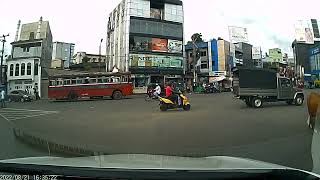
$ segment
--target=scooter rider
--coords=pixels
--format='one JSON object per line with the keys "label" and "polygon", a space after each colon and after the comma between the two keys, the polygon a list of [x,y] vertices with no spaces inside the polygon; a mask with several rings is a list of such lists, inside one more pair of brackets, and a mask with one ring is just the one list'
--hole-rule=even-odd
{"label": "scooter rider", "polygon": [[171,100],[171,101],[176,103],[177,101],[177,95],[175,95],[172,87],[173,86],[171,82],[169,82],[166,87],[165,89],[166,95],[167,98]]}
{"label": "scooter rider", "polygon": [[159,97],[161,93],[161,88],[159,84],[157,82],[156,84],[156,88],[154,89],[154,93],[152,94],[156,97]]}

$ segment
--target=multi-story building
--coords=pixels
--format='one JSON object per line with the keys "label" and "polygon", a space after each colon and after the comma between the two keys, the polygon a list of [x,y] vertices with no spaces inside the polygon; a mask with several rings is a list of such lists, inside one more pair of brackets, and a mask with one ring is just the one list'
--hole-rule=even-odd
{"label": "multi-story building", "polygon": [[[196,60],[197,61],[193,61],[194,56],[193,55],[193,45],[188,43],[185,47],[186,57],[187,58],[186,73],[189,77],[189,85],[193,77],[193,66],[195,62],[197,79],[195,80],[198,82],[210,82],[217,77],[226,76],[230,75],[231,70],[234,65],[235,53],[235,46],[231,46],[229,42],[222,39],[217,40],[213,39],[211,41],[205,42],[196,43],[197,51]],[[232,52],[229,50],[233,48]]]}
{"label": "multi-story building", "polygon": [[36,88],[39,93],[40,97],[45,97],[47,94],[47,89],[46,85],[42,85],[41,81],[44,77],[46,73],[43,71],[51,67],[52,51],[52,36],[50,28],[48,21],[43,21],[41,16],[40,21],[32,23],[23,24],[19,36],[20,24],[19,22],[18,25],[15,41],[11,43],[12,47],[11,58],[7,60],[7,65],[8,69],[7,74],[7,79],[8,91],[17,90],[28,90],[29,92],[33,92],[33,88]]}
{"label": "multi-story building", "polygon": [[73,63],[69,68],[73,70],[88,71],[99,72],[103,71],[104,73],[106,69],[106,55],[93,54],[89,54],[85,52],[77,52],[73,57],[72,63],[73,61]]}
{"label": "multi-story building", "polygon": [[183,23],[184,19],[183,12],[183,4],[181,0],[122,0],[120,4],[110,13],[108,23],[107,46],[107,71],[111,71],[114,66],[121,71],[130,71],[132,74],[132,79],[134,83],[134,87],[144,89],[148,83],[155,83],[153,82],[163,83],[168,79],[181,79],[184,73],[183,50]]}
{"label": "multi-story building", "polygon": [[234,43],[236,47],[236,51],[239,53],[236,52],[236,56],[240,57],[236,59],[242,59],[242,62],[238,64],[240,64],[247,67],[253,67],[254,65],[254,63],[252,59],[252,45],[244,42],[240,42],[238,43]]}
{"label": "multi-story building", "polygon": [[59,60],[62,61],[63,65],[62,67],[68,69],[69,67],[72,63],[72,59],[74,54],[74,50],[75,44],[71,43],[59,42],[54,42],[53,45],[52,58],[53,62],[55,62]]}
{"label": "multi-story building", "polygon": [[295,71],[297,76],[301,78],[305,75],[303,74],[310,74],[311,72],[311,67],[309,59],[309,52],[312,48],[320,45],[320,41],[314,41],[314,44],[307,44],[303,42],[299,42],[295,40],[292,44],[294,61],[295,63]]}

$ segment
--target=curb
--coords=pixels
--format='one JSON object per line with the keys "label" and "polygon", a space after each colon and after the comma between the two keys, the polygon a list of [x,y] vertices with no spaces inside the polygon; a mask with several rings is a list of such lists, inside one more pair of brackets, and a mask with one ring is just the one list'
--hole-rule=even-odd
{"label": "curb", "polygon": [[[14,135],[17,139],[29,144],[38,146],[40,148],[48,150],[49,154],[54,153],[62,153],[67,155],[82,156],[90,156],[97,155],[97,153],[97,152],[90,150],[84,148],[66,145],[59,143],[52,142],[47,140],[28,133],[19,128],[13,127],[13,131]],[[98,153],[99,154],[101,155],[101,153]]]}

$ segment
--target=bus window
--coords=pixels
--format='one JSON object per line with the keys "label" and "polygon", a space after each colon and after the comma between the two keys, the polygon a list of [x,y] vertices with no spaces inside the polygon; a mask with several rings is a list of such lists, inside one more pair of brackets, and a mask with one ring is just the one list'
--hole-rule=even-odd
{"label": "bus window", "polygon": [[127,76],[122,76],[122,81],[120,82],[128,82],[128,80]]}
{"label": "bus window", "polygon": [[89,84],[89,78],[85,78],[84,80],[84,84]]}
{"label": "bus window", "polygon": [[95,78],[90,78],[89,81],[89,83],[97,83],[97,79]]}
{"label": "bus window", "polygon": [[71,82],[71,84],[77,84],[77,83],[76,79],[72,79]]}
{"label": "bus window", "polygon": [[98,78],[97,81],[98,83],[102,83],[102,79],[100,78]]}
{"label": "bus window", "polygon": [[71,80],[70,79],[66,79],[65,81],[64,79],[64,85],[70,85],[71,84]]}
{"label": "bus window", "polygon": [[77,79],[76,82],[76,84],[82,84],[83,82],[83,80],[81,79]]}
{"label": "bus window", "polygon": [[56,85],[55,80],[50,80],[49,85],[51,86],[55,86]]}
{"label": "bus window", "polygon": [[120,82],[120,78],[118,77],[111,77],[111,81],[115,83]]}
{"label": "bus window", "polygon": [[63,81],[61,80],[57,80],[56,83],[56,85],[61,86],[63,85]]}
{"label": "bus window", "polygon": [[102,81],[104,83],[109,83],[110,81],[110,79],[106,77],[107,78],[103,78]]}

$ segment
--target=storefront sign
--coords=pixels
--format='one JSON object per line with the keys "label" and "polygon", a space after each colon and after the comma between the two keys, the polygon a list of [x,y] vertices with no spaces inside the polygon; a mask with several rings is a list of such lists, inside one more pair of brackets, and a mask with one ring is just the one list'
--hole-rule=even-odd
{"label": "storefront sign", "polygon": [[144,54],[130,54],[130,67],[155,67],[166,68],[170,67],[177,68],[182,68],[183,64],[182,65],[183,57],[171,56],[152,55]]}

